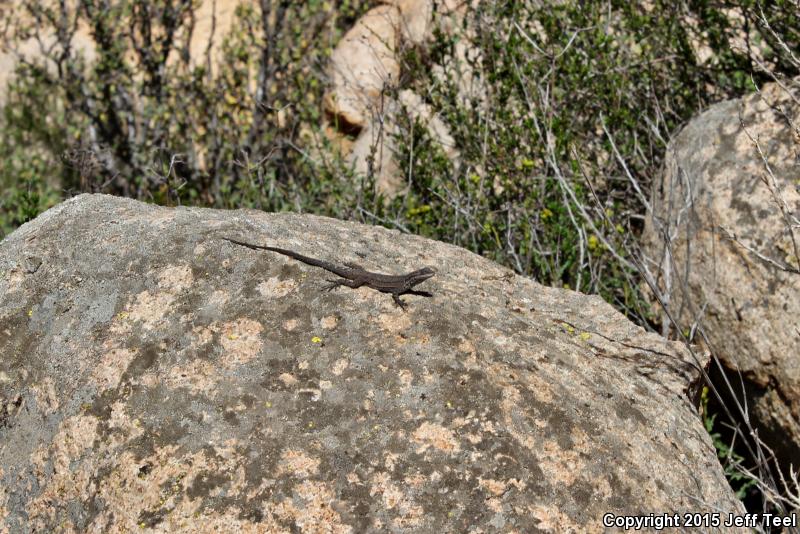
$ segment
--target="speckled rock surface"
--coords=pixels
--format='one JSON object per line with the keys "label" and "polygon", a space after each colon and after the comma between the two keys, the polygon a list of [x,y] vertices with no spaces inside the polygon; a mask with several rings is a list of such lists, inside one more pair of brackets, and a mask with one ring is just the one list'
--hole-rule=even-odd
{"label": "speckled rock surface", "polygon": [[[674,140],[667,157],[662,181],[655,190],[653,206],[657,218],[648,220],[643,243],[671,309],[682,330],[690,331],[695,320],[705,331],[711,347],[727,368],[741,370],[747,384],[750,416],[760,429],[760,435],[785,463],[793,462],[796,470],[800,461],[800,271],[794,243],[800,248],[800,130],[794,131],[780,109],[800,128],[800,91],[793,98],[773,83],[745,99],[720,103],[692,120]],[[770,166],[771,177],[755,143],[756,139]],[[666,254],[668,241],[664,236],[671,236],[671,257]],[[788,228],[794,224],[794,240]]]}
{"label": "speckled rock surface", "polygon": [[[102,195],[81,195],[50,210],[0,242],[0,532],[213,532],[601,532],[603,513],[741,512],[686,391],[697,376],[681,346],[639,329],[597,297],[544,287],[459,248],[385,229],[309,216],[159,207]],[[419,287],[433,297],[407,296],[407,313],[396,307],[389,296],[366,288],[320,292],[328,273],[274,253],[258,252],[221,241],[220,235],[287,247],[329,260],[360,262],[364,267],[399,273],[429,263],[440,273]]]}

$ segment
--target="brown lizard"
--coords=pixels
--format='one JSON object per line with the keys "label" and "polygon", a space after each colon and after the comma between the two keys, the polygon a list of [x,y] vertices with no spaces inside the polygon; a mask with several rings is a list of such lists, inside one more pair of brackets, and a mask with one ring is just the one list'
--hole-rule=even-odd
{"label": "brown lizard", "polygon": [[335,280],[327,280],[332,283],[324,289],[329,290],[342,285],[352,288],[366,286],[381,292],[392,294],[394,302],[404,310],[406,305],[399,297],[405,293],[427,296],[432,296],[428,293],[414,290],[415,286],[434,276],[437,272],[435,268],[427,266],[403,275],[393,275],[370,272],[355,264],[347,263],[342,266],[322,260],[309,257],[290,250],[274,247],[257,245],[223,237],[226,241],[256,250],[266,250],[276,252],[310,265],[322,268],[341,277]]}

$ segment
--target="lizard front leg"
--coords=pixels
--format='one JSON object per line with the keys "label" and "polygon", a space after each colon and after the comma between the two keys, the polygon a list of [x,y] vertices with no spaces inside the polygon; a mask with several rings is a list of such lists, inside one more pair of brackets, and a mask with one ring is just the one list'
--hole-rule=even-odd
{"label": "lizard front leg", "polygon": [[405,311],[406,308],[406,304],[400,299],[400,293],[398,292],[392,292],[392,296],[395,303],[397,305],[402,309]]}

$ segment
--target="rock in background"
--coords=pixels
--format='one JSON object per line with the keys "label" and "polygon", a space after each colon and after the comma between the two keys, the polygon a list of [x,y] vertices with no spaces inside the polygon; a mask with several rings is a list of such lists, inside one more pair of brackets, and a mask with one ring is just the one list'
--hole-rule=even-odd
{"label": "rock in background", "polygon": [[[432,38],[434,24],[440,24],[444,32],[458,32],[469,3],[447,0],[438,4],[440,20],[434,21],[434,0],[396,0],[385,2],[364,14],[337,44],[328,67],[330,74],[330,86],[324,98],[327,134],[341,147],[358,174],[374,176],[376,189],[389,197],[401,193],[405,180],[402,162],[398,162],[395,138],[398,134],[399,114],[406,113],[412,120],[421,122],[449,159],[457,160],[459,154],[455,143],[446,125],[420,96],[400,86],[401,65],[400,58],[404,46],[423,46]],[[468,71],[467,55],[476,53],[463,38],[455,46],[455,55],[464,70]],[[473,76],[464,71],[458,90],[464,93]]]}
{"label": "rock in background", "polygon": [[[162,531],[459,532],[601,531],[604,513],[744,512],[727,483],[689,394],[700,378],[684,346],[644,332],[598,297],[539,285],[460,248],[384,229],[310,216],[159,207],[104,195],[81,195],[55,207],[13,233],[0,244],[0,518],[0,531],[23,532],[63,530],[119,532],[151,528]],[[357,261],[368,269],[400,273],[430,263],[440,272],[421,287],[433,297],[406,296],[408,312],[397,309],[389,296],[366,288],[321,292],[329,273],[274,253],[258,252],[223,241],[221,235],[278,245],[332,261]]]}
{"label": "rock in background", "polygon": [[[654,188],[653,201],[654,218],[648,220],[643,242],[659,285],[680,331],[688,332],[699,326],[739,390],[738,369],[746,382],[748,407],[754,424],[760,428],[760,436],[775,452],[786,469],[791,462],[796,470],[800,465],[800,264],[797,256],[800,237],[800,90],[791,93],[774,84],[747,98],[719,103],[691,121],[672,142],[661,183]],[[663,322],[668,331],[671,322],[665,315]]]}
{"label": "rock in background", "polygon": [[[195,64],[203,64],[208,57],[210,68],[215,68],[219,60],[219,53],[223,38],[229,30],[234,20],[236,7],[241,4],[255,4],[254,0],[200,0],[194,10],[192,39],[188,46],[190,54]],[[5,100],[8,82],[13,73],[20,56],[29,61],[39,62],[47,58],[52,59],[52,47],[56,41],[55,35],[35,31],[33,36],[23,39],[12,39],[0,49],[0,105]],[[71,41],[72,49],[80,52],[90,65],[96,58],[95,43],[91,35],[91,29],[82,20],[75,26]],[[33,20],[27,21],[31,16],[26,10],[24,0],[11,0],[6,9],[21,21],[33,26]],[[63,3],[71,17],[80,7],[80,3],[73,0]],[[44,63],[55,72],[57,66],[51,61]],[[52,2],[51,8],[56,12],[60,13],[58,4]],[[3,38],[12,36],[3,34]]]}

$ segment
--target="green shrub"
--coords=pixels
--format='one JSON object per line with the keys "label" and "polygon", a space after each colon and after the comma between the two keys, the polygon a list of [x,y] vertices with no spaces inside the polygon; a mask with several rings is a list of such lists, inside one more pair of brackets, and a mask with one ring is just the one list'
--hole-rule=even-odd
{"label": "green shrub", "polygon": [[[179,0],[112,1],[84,0],[76,5],[25,0],[19,11],[5,15],[12,31],[5,36],[13,44],[31,37],[32,25],[21,21],[38,21],[40,34],[56,34],[56,45],[45,57],[20,63],[9,92],[0,140],[0,152],[5,155],[38,153],[38,158],[21,157],[2,163],[0,182],[3,188],[0,218],[4,233],[64,196],[88,191],[122,195],[166,205],[189,204],[229,208],[240,207],[348,213],[357,192],[350,181],[332,178],[349,170],[320,133],[320,103],[325,86],[324,70],[333,43],[369,7],[361,0],[295,2],[264,0],[257,8],[247,3],[238,7],[231,31],[222,37],[221,61],[190,57],[188,46],[198,2]],[[87,63],[73,44],[71,32],[74,25],[87,25],[93,38],[95,60]],[[35,206],[27,196],[26,191],[41,193]]]}
{"label": "green shrub", "polygon": [[[413,88],[449,127],[460,155],[457,163],[448,161],[426,131],[407,116],[396,139],[411,189],[374,218],[378,221],[394,221],[398,227],[461,245],[490,257],[544,283],[599,294],[640,323],[648,323],[651,315],[640,293],[641,280],[635,263],[636,237],[642,229],[651,182],[659,171],[670,134],[712,102],[744,94],[777,75],[796,75],[796,67],[776,41],[776,34],[795,47],[800,43],[797,2],[774,2],[765,14],[772,28],[761,22],[760,6],[752,2],[730,3],[726,6],[704,2],[677,3],[583,2],[547,3],[506,1],[481,3],[479,8],[469,12],[459,32],[437,31],[429,47],[408,47],[403,54],[402,88]],[[463,95],[457,87],[469,71],[481,88],[477,96]],[[751,32],[751,49],[738,50],[732,45],[743,30]],[[472,60],[459,61],[457,47],[465,43],[477,52]],[[754,69],[752,55],[762,55],[764,69]],[[709,56],[701,63],[697,55],[705,47]]]}

